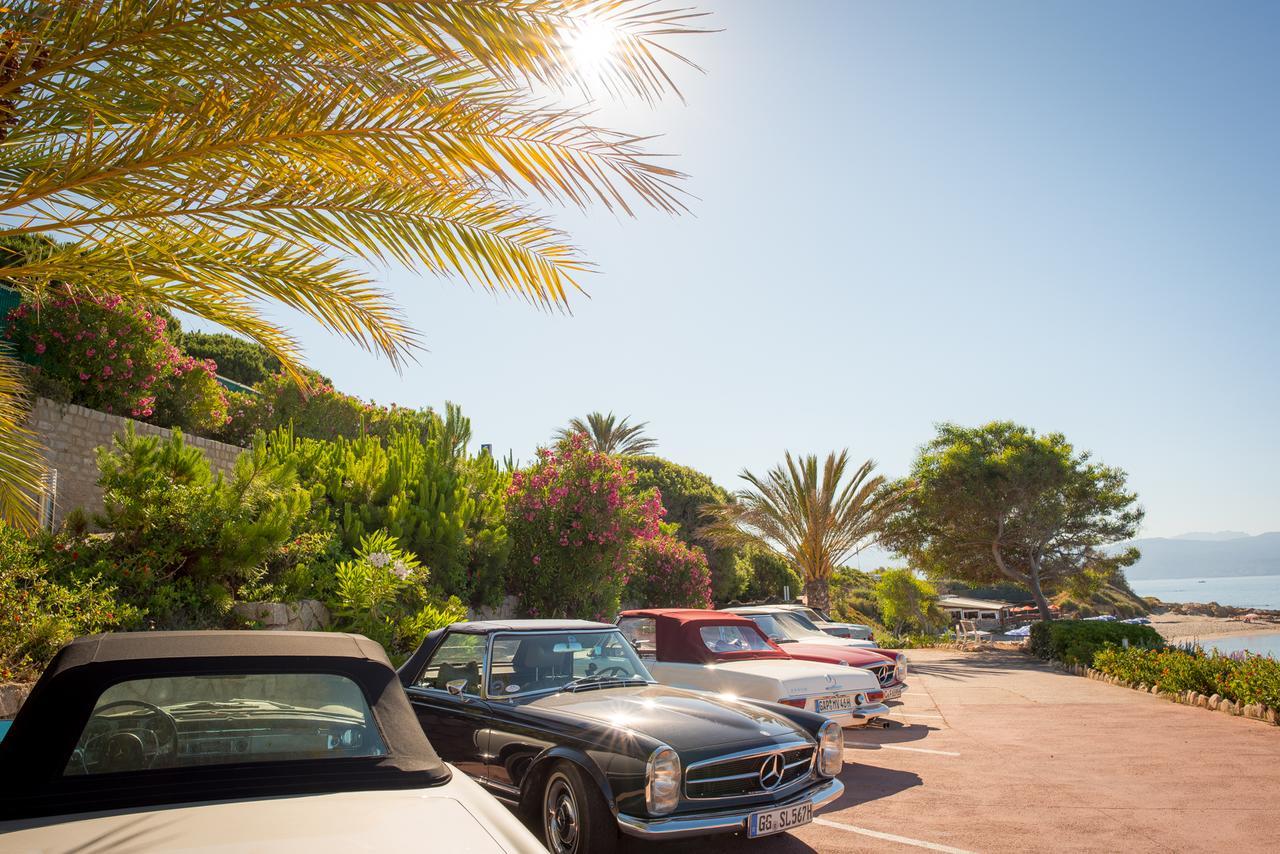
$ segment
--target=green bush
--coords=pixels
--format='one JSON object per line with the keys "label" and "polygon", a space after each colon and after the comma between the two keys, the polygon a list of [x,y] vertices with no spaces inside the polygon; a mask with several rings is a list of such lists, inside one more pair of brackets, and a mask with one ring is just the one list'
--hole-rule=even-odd
{"label": "green bush", "polygon": [[336,618],[335,630],[360,633],[382,644],[393,661],[399,662],[417,648],[430,631],[466,619],[466,608],[457,598],[451,597],[443,601],[427,592],[426,583],[429,574],[414,555],[401,549],[395,538],[381,530],[362,538],[353,560],[341,562],[336,567],[336,587],[330,609]]}
{"label": "green bush", "polygon": [[59,576],[81,582],[100,575],[119,589],[121,596],[138,606],[154,628],[207,628],[235,624],[229,615],[231,604],[247,590],[260,591],[300,565],[323,559],[328,550],[332,532],[310,520],[311,493],[299,485],[293,468],[271,459],[262,441],[238,457],[230,477],[214,473],[201,450],[186,445],[180,430],[167,439],[137,436],[130,430],[99,451],[100,484],[104,491],[104,510],[95,520],[104,533],[91,535],[71,527],[58,539]]}
{"label": "green bush", "polygon": [[1042,658],[1060,661],[1070,664],[1090,664],[1093,660],[1095,653],[1107,644],[1120,645],[1125,641],[1134,646],[1158,647],[1163,645],[1163,639],[1151,626],[1100,621],[1053,621],[1033,624],[1030,640],[1030,646],[1032,653]]}
{"label": "green bush", "polygon": [[45,549],[40,541],[28,537],[18,530],[0,521],[0,623],[0,680],[34,679],[62,645],[77,636],[136,625],[139,618],[137,610],[117,599],[115,590],[94,576],[79,583],[60,583],[52,579],[47,567]]}
{"label": "green bush", "polygon": [[495,604],[503,597],[507,561],[510,547],[505,519],[506,492],[510,479],[487,453],[470,457],[465,446],[470,427],[455,406],[443,418],[434,412],[424,429],[406,433],[394,432],[386,441],[374,436],[326,441],[303,438],[284,428],[265,437],[271,459],[294,470],[301,481],[311,485],[311,516],[334,526],[342,554],[354,554],[365,536],[384,530],[431,569],[430,586],[441,596],[456,596],[472,605]]}
{"label": "green bush", "polygon": [[743,601],[760,601],[773,598],[781,600],[788,587],[793,598],[803,592],[803,581],[786,560],[777,554],[757,546],[749,545],[736,550],[734,558],[739,565],[737,574],[746,580],[740,594]]}
{"label": "green bush", "polygon": [[1095,669],[1128,682],[1155,685],[1162,691],[1183,692],[1190,690],[1207,695],[1217,694],[1238,703],[1261,703],[1280,710],[1280,662],[1268,657],[1243,654],[1208,654],[1197,648],[1188,649],[1170,648],[1160,649],[1136,647],[1125,649],[1115,646],[1105,646],[1094,654],[1092,665]]}

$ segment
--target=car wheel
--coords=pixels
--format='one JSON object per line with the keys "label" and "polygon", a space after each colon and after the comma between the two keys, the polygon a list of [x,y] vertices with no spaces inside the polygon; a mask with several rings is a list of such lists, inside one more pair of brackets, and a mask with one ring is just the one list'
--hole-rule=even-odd
{"label": "car wheel", "polygon": [[543,792],[541,812],[544,838],[547,849],[554,854],[594,854],[598,852],[611,852],[616,849],[617,833],[610,811],[598,789],[577,765],[561,762],[547,777]]}

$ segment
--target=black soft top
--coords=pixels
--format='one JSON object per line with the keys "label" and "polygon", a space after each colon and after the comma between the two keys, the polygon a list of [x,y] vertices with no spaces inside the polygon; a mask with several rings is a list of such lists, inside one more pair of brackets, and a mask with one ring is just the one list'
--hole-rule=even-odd
{"label": "black soft top", "polygon": [[512,619],[506,620],[472,621],[455,623],[445,628],[436,630],[428,634],[421,645],[399,669],[399,679],[406,688],[413,684],[421,673],[432,653],[447,633],[484,635],[500,632],[509,632],[584,631],[617,630],[614,624],[581,620],[559,619]]}
{"label": "black soft top", "polygon": [[[318,632],[209,631],[116,633],[80,638],[61,649],[39,680],[0,745],[0,820],[186,802],[378,789],[427,787],[447,782],[451,773],[429,744],[381,646],[363,636]],[[362,690],[387,749],[386,756],[252,762],[87,775],[64,776],[63,771],[100,695],[110,686],[130,680],[183,675],[227,675],[257,673],[319,673],[346,676]]]}

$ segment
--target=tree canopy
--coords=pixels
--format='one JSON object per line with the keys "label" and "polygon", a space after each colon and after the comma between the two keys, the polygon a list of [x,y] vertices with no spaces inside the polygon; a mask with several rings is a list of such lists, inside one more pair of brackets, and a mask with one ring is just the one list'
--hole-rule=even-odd
{"label": "tree canopy", "polygon": [[918,453],[909,477],[889,487],[905,494],[905,504],[890,520],[880,541],[932,576],[986,582],[1009,579],[1029,589],[1045,620],[1051,616],[1046,593],[1088,574],[1108,576],[1138,559],[1136,548],[1113,554],[1103,547],[1135,536],[1143,516],[1136,494],[1128,490],[1124,471],[1093,461],[1089,452],[1077,452],[1061,433],[1041,434],[1013,422],[993,422],[972,428],[951,424],[938,425],[937,436]]}
{"label": "tree canopy", "polygon": [[612,413],[590,412],[585,419],[575,417],[571,419],[568,426],[558,431],[557,438],[561,442],[576,434],[581,433],[587,436],[594,450],[600,453],[625,456],[637,456],[650,453],[657,445],[657,441],[645,435],[644,430],[648,423],[629,424],[629,417],[618,418]]}
{"label": "tree canopy", "polygon": [[[263,345],[294,376],[301,370],[300,344],[273,311],[287,306],[399,366],[417,350],[417,333],[360,262],[396,262],[552,307],[564,305],[588,266],[567,235],[542,213],[542,201],[600,206],[629,215],[640,205],[674,213],[683,209],[678,172],[649,153],[646,139],[593,124],[589,110],[562,107],[559,93],[590,99],[592,88],[656,101],[675,90],[668,66],[683,62],[671,42],[693,31],[698,13],[639,0],[331,0],[12,0],[5,5],[0,74],[0,238],[39,234],[57,238],[48,252],[11,257],[4,274],[32,301],[42,301],[51,283],[190,312]],[[34,486],[30,437],[13,424],[22,410],[10,370],[0,370],[0,510],[28,522],[34,505],[11,499]],[[610,53],[587,77],[574,51],[586,27],[605,27],[613,37]]]}
{"label": "tree canopy", "polygon": [[868,459],[847,477],[848,451],[829,454],[820,470],[817,456],[793,457],[788,451],[784,464],[773,468],[762,478],[744,470],[741,476],[751,487],[735,493],[732,500],[710,510],[709,534],[721,543],[753,542],[786,558],[802,573],[809,605],[826,609],[829,605],[829,582],[834,570],[876,538],[887,516],[898,506],[897,490],[886,485],[884,477],[872,474],[876,464]]}

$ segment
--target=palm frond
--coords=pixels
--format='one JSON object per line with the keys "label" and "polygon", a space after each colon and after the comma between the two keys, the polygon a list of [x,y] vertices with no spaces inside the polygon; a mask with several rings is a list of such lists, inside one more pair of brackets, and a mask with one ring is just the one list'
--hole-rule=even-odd
{"label": "palm frond", "polygon": [[643,433],[649,422],[630,425],[628,416],[619,421],[613,413],[591,412],[585,420],[576,417],[570,420],[569,426],[558,431],[557,438],[563,440],[574,434],[585,434],[590,441],[593,449],[601,453],[625,456],[640,456],[651,452],[657,445],[656,441]]}
{"label": "palm frond", "polygon": [[37,526],[40,504],[40,488],[47,470],[42,457],[43,450],[36,435],[28,426],[29,410],[21,364],[9,355],[7,348],[0,348],[0,515],[6,522],[28,529],[33,529]]}

